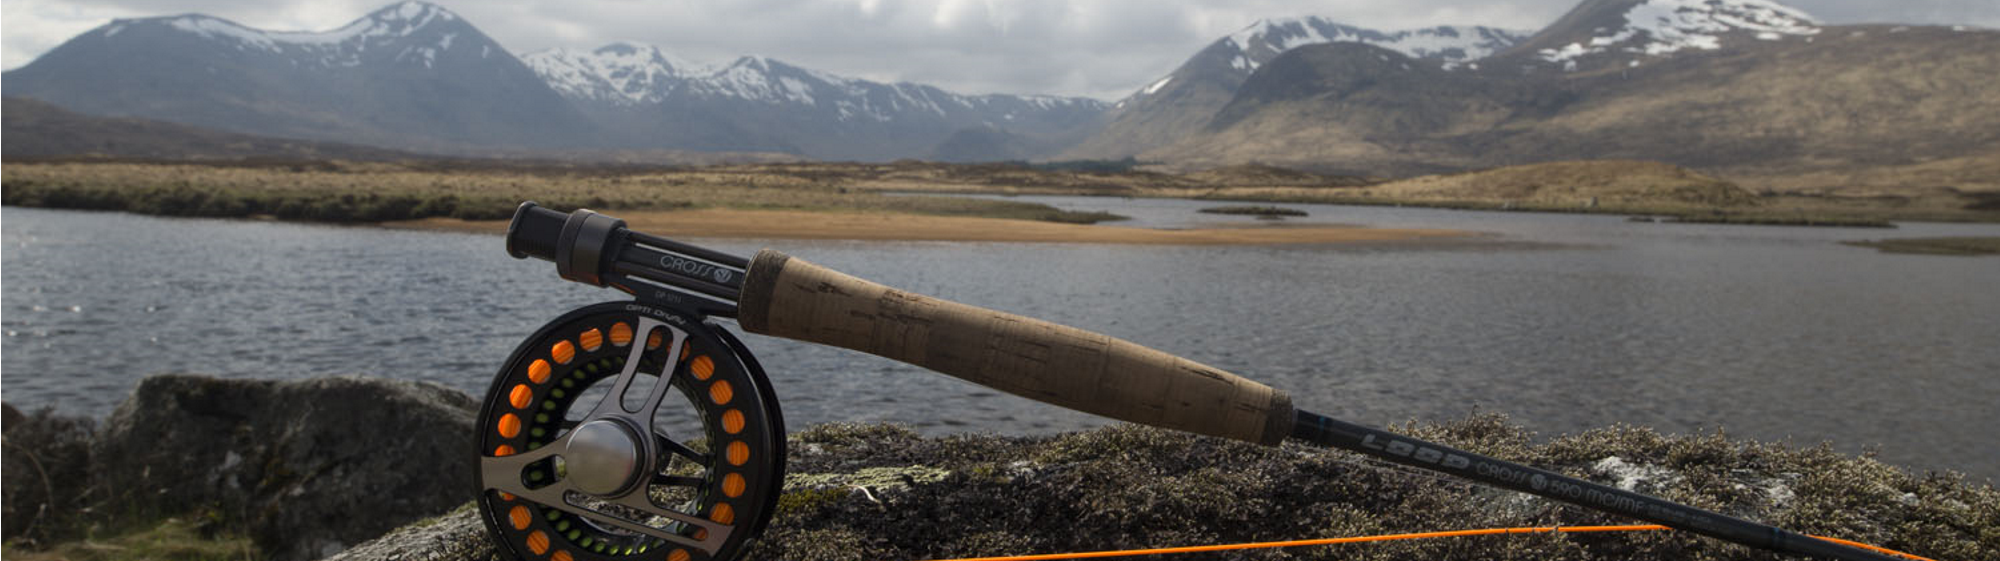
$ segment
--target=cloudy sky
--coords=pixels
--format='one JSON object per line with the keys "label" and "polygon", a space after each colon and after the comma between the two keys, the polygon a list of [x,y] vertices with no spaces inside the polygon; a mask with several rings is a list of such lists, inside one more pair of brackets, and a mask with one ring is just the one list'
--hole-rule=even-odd
{"label": "cloudy sky", "polygon": [[[863,0],[433,0],[464,17],[516,54],[551,48],[590,49],[616,40],[655,44],[686,60],[723,63],[740,55],[768,56],[813,69],[881,81],[915,81],[966,93],[1041,93],[1117,99],[1165,74],[1209,42],[1264,18],[1316,15],[1359,26],[1387,30],[1445,24],[1485,25],[1532,30],[1553,21],[1578,0]],[[324,30],[338,27],[392,0],[5,0],[0,13],[0,67],[18,68],[69,38],[117,18],[203,13],[268,30]],[[1931,23],[2000,28],[2000,0],[1787,0],[1827,23]]]}

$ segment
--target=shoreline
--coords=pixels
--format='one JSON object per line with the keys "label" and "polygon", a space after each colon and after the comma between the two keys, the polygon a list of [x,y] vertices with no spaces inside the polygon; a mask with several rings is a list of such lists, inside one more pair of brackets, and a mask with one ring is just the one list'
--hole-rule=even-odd
{"label": "shoreline", "polygon": [[[493,558],[495,541],[470,498],[471,449],[476,398],[435,384],[356,376],[300,380],[222,379],[199,374],[147,377],[116,415],[92,422],[43,411],[7,414],[8,444],[9,522],[40,521],[10,537],[6,557],[37,560],[138,558],[159,550],[218,552],[278,561],[428,559],[455,561]],[[1624,519],[1580,506],[1490,489],[1446,476],[1378,466],[1348,452],[1294,443],[1275,448],[1126,423],[1036,436],[963,432],[930,437],[896,424],[834,422],[786,431],[786,474],[770,524],[748,558],[932,559],[979,554],[1104,550],[1140,544],[1179,545],[1378,535],[1404,529],[1603,525]],[[1399,434],[1695,505],[1728,504],[1736,515],[1812,534],[1837,536],[1944,559],[1987,559],[1997,550],[1980,539],[2000,521],[1979,509],[2000,499],[1991,485],[1953,472],[1922,472],[1829,448],[1726,437],[1721,430],[1676,434],[1630,424],[1593,428],[1538,442],[1528,427],[1493,413],[1390,427]],[[1536,542],[1507,546],[1562,561],[1656,558],[1763,559],[1768,555],[1685,532],[1656,537],[1618,534],[1587,542]],[[1492,548],[1469,543],[1447,556],[1429,544],[1372,545],[1391,558],[1488,559]],[[386,494],[374,475],[412,458],[436,468]],[[356,469],[303,478],[291,475],[385,450]],[[391,439],[346,430],[356,417],[381,419]],[[124,555],[81,554],[108,541]],[[78,508],[109,501],[126,506],[112,510]],[[71,477],[35,480],[37,472]],[[342,403],[338,410],[304,405]]]}
{"label": "shoreline", "polygon": [[[1416,241],[1458,239],[1479,236],[1477,232],[1436,229],[1401,229],[1333,226],[1222,228],[1170,230],[1071,224],[1025,220],[871,212],[711,209],[687,210],[631,210],[607,212],[626,221],[633,230],[669,237],[752,239],[789,239],[1113,244],[1120,245],[1262,245]],[[508,220],[464,220],[447,217],[377,223],[385,228],[504,234]]]}

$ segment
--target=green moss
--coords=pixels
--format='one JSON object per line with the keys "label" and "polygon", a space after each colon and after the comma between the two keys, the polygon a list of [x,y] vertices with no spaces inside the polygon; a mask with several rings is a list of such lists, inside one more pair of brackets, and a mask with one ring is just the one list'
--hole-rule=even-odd
{"label": "green moss", "polygon": [[944,480],[951,475],[950,471],[929,466],[910,466],[880,467],[863,468],[849,473],[793,473],[786,476],[785,487],[803,489],[849,487],[865,487],[871,489],[888,489],[933,483]]}
{"label": "green moss", "polygon": [[918,438],[919,434],[907,426],[891,424],[847,423],[827,423],[813,426],[791,435],[791,439],[802,444],[818,444],[842,446],[850,446],[883,441],[903,441]]}
{"label": "green moss", "polygon": [[831,503],[846,499],[851,492],[848,488],[805,488],[800,490],[786,492],[780,495],[775,514],[781,519],[816,512]]}
{"label": "green moss", "polygon": [[205,532],[201,525],[189,519],[171,518],[115,535],[91,537],[80,541],[59,543],[45,550],[31,550],[9,543],[4,550],[4,558],[13,561],[76,561],[145,560],[168,561],[252,561],[264,558],[248,537],[225,533]]}

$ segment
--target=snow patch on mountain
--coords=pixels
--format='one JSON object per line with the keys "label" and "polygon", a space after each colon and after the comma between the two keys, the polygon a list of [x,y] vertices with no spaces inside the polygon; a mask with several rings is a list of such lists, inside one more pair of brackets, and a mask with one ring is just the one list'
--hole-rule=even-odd
{"label": "snow patch on mountain", "polygon": [[[459,20],[456,15],[436,5],[415,0],[407,0],[381,9],[344,26],[328,31],[268,31],[251,28],[224,19],[198,14],[131,20],[120,20],[106,26],[103,37],[112,37],[129,26],[156,22],[207,39],[232,42],[239,51],[254,50],[278,54],[290,54],[326,67],[351,67],[361,64],[360,55],[372,47],[414,36],[435,22],[449,22]],[[438,53],[449,49],[457,33],[447,32],[433,45],[406,45],[394,59],[427,66],[434,64]]]}
{"label": "snow patch on mountain", "polygon": [[[1230,69],[1240,77],[1248,76],[1263,64],[1290,50],[1307,45],[1344,42],[1367,44],[1395,51],[1416,59],[1436,62],[1447,69],[1453,69],[1511,47],[1531,36],[1531,31],[1499,29],[1481,26],[1442,26],[1386,32],[1340,24],[1318,16],[1263,20],[1218,40],[1203,51],[1205,57],[1218,50]],[[1171,74],[1135,92],[1129,100],[1158,94],[1166,88],[1176,74]]]}
{"label": "snow patch on mountain", "polygon": [[274,52],[281,50],[267,33],[239,25],[229,21],[201,15],[188,15],[173,18],[167,21],[169,25],[177,29],[206,38],[232,40],[238,43],[240,50],[244,46],[251,46]]}
{"label": "snow patch on mountain", "polygon": [[1045,111],[1082,108],[1101,110],[1102,102],[1088,99],[1033,95],[1021,96],[1002,95],[972,96],[956,94],[926,85],[907,83],[885,84],[802,68],[763,57],[745,56],[723,67],[682,61],[653,46],[618,43],[585,53],[554,49],[525,54],[520,59],[566,98],[628,107],[672,103],[676,98],[749,101],[766,105],[825,109],[837,120],[887,122],[917,111],[948,119],[961,112],[1014,111]]}
{"label": "snow patch on mountain", "polygon": [[1811,36],[1820,33],[1817,20],[1803,11],[1768,0],[1649,0],[1634,6],[1624,14],[1626,25],[1616,30],[1599,29],[1596,35],[1585,41],[1574,42],[1559,48],[1543,49],[1538,53],[1543,60],[1571,65],[1581,56],[1614,51],[1653,56],[1659,56],[1690,49],[1703,50],[1721,49],[1723,36],[1732,33],[1749,33],[1759,40],[1776,41],[1788,36]]}
{"label": "snow patch on mountain", "polygon": [[1232,59],[1232,65],[1242,70],[1252,70],[1276,55],[1306,45],[1345,42],[1368,44],[1399,52],[1412,58],[1437,60],[1448,63],[1460,63],[1485,57],[1525,39],[1531,32],[1498,29],[1479,26],[1445,26],[1384,32],[1335,23],[1317,16],[1260,21],[1223,39],[1245,53],[1237,59]]}
{"label": "snow patch on mountain", "polygon": [[674,58],[652,46],[620,42],[586,52],[552,49],[527,54],[520,57],[522,61],[565,97],[628,104],[656,102],[680,89],[689,78],[714,73],[713,67]]}
{"label": "snow patch on mountain", "polygon": [[[691,92],[713,96],[724,96],[763,102],[771,104],[796,103],[810,106],[819,104],[814,87],[795,76],[784,76],[774,71],[772,62],[762,57],[742,57],[737,62],[710,75],[695,78],[691,84]],[[826,81],[813,78],[824,85]]]}

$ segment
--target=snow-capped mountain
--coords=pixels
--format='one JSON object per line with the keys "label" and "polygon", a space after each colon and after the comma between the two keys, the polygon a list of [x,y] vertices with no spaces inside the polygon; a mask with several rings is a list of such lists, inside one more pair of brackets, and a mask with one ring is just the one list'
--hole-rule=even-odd
{"label": "snow-capped mountain", "polygon": [[1339,43],[1296,47],[1262,65],[1233,93],[1227,105],[1166,146],[1136,153],[1137,158],[1194,167],[1260,162],[1358,174],[1404,175],[1576,159],[1637,159],[1755,175],[1810,170],[1836,177],[1861,169],[1889,169],[1924,162],[1925,169],[1957,169],[1926,179],[1928,185],[1979,185],[2000,147],[2000,97],[2000,32],[1957,26],[1870,25],[1822,26],[1804,12],[1764,0],[1588,0],[1525,43],[1450,70],[1374,45]]}
{"label": "snow-capped mountain", "polygon": [[1287,51],[1306,45],[1333,43],[1361,43],[1396,51],[1412,58],[1437,62],[1445,68],[1455,68],[1507,49],[1529,36],[1532,32],[1477,26],[1443,26],[1386,32],[1346,25],[1318,17],[1300,17],[1261,21],[1214,42],[1173,73],[1143,88],[1123,102],[1128,103],[1159,94],[1178,78],[1198,71],[1232,78],[1237,85],[1259,67]]}
{"label": "snow-capped mountain", "polygon": [[4,94],[46,100],[86,114],[143,117],[245,133],[455,153],[475,153],[494,148],[596,149],[602,148],[788,152],[816,158],[879,160],[923,156],[956,132],[969,129],[1004,131],[1041,156],[1073,144],[1099,124],[1107,105],[1092,99],[1029,95],[963,95],[916,83],[885,84],[842,77],[758,57],[744,57],[727,64],[705,65],[678,60],[657,47],[620,43],[589,51],[549,50],[518,58],[459,16],[433,3],[406,0],[382,8],[339,28],[322,31],[269,31],[202,14],[119,20],[79,35],[30,64],[5,74]]}
{"label": "snow-capped mountain", "polygon": [[[253,29],[219,18],[197,14],[137,20],[118,20],[98,31],[105,37],[115,36],[134,26],[163,25],[200,37],[234,44],[238,51],[268,53],[295,61],[316,64],[322,67],[353,67],[384,57],[391,63],[430,67],[436,63],[439,53],[448,51],[464,30],[447,28],[458,19],[456,15],[437,6],[417,1],[405,1],[385,8],[337,29],[321,32],[276,32]],[[479,54],[483,58],[490,57],[494,51],[488,47]]]}
{"label": "snow-capped mountain", "polygon": [[1508,55],[1554,65],[1572,71],[1611,67],[1634,67],[1664,57],[1791,40],[1807,40],[1821,33],[1820,22],[1802,10],[1767,0],[1588,0]]}
{"label": "snow-capped mountain", "polygon": [[520,58],[553,88],[567,98],[590,102],[621,104],[657,103],[681,88],[690,78],[711,73],[711,68],[672,58],[657,47],[627,43],[614,43],[592,51],[584,52],[556,49],[527,53]]}
{"label": "snow-capped mountain", "polygon": [[584,117],[511,54],[460,17],[436,5],[412,0],[386,6],[337,29],[312,32],[265,31],[202,14],[117,20],[73,38],[32,63],[4,75],[5,94],[49,100],[72,110],[95,114],[144,117],[268,136],[329,140],[416,149],[445,149],[464,146],[569,147],[591,138]]}
{"label": "snow-capped mountain", "polygon": [[616,43],[588,52],[558,49],[529,53],[521,58],[551,86],[604,125],[631,137],[660,139],[657,130],[687,131],[673,148],[794,151],[818,158],[880,160],[922,154],[954,132],[968,128],[992,128],[1058,143],[1091,124],[1109,105],[1095,99],[1034,95],[963,95],[922,84],[902,83],[888,84],[834,75],[752,55],[719,66],[679,60],[656,46]]}
{"label": "snow-capped mountain", "polygon": [[1211,43],[1171,73],[1152,82],[1115,104],[1115,117],[1106,128],[1071,151],[1064,157],[1090,158],[1120,158],[1170,143],[1204,126],[1257,69],[1286,52],[1311,44],[1356,43],[1385,48],[1446,69],[1465,67],[1477,68],[1477,60],[1510,49],[1532,32],[1479,26],[1444,26],[1385,32],[1341,24],[1318,16],[1263,20]]}
{"label": "snow-capped mountain", "polygon": [[1384,32],[1340,24],[1316,16],[1262,21],[1218,41],[1218,45],[1233,46],[1239,50],[1238,57],[1231,60],[1232,67],[1250,70],[1284,52],[1304,45],[1343,42],[1368,44],[1399,52],[1413,58],[1458,63],[1476,60],[1509,47],[1526,37],[1529,32],[1476,26],[1440,26],[1420,29]]}

